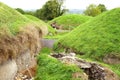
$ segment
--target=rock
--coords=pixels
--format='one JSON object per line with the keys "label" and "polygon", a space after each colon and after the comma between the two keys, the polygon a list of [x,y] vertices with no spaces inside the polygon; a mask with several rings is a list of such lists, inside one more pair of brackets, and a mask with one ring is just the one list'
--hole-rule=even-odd
{"label": "rock", "polygon": [[99,65],[95,63],[91,63],[91,67],[89,68],[84,68],[84,72],[88,75],[88,79],[91,80],[105,80],[105,75],[104,68],[103,68]]}
{"label": "rock", "polygon": [[77,63],[76,62],[75,58],[70,56],[63,56],[65,57],[58,58],[62,63],[73,64]]}
{"label": "rock", "polygon": [[104,62],[110,64],[120,64],[120,56],[118,56],[114,54],[109,54],[107,55],[103,58],[103,60]]}
{"label": "rock", "polygon": [[77,60],[76,65],[83,69],[86,68],[90,68],[91,66],[91,64],[82,59],[78,59],[77,57],[76,62]]}
{"label": "rock", "polygon": [[74,53],[69,53],[69,56],[75,57],[76,54]]}
{"label": "rock", "polygon": [[17,66],[15,60],[9,60],[7,61],[2,64],[0,64],[0,80],[14,80],[14,78],[17,72]]}

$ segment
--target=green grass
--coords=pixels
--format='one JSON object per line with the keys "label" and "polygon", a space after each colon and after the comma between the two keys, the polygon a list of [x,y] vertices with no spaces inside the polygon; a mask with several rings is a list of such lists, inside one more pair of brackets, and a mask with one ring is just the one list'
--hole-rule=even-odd
{"label": "green grass", "polygon": [[75,28],[79,25],[83,24],[84,23],[90,19],[93,18],[88,16],[76,14],[66,14],[68,15],[64,15],[56,18],[48,22],[50,24],[54,22],[55,22],[59,25],[62,26],[62,29],[67,30],[71,30]]}
{"label": "green grass", "polygon": [[77,66],[73,65],[64,64],[59,61],[56,59],[49,56],[45,54],[40,54],[38,57],[38,67],[37,74],[35,80],[81,80],[80,78],[78,79],[74,79],[72,78],[72,74],[75,72],[79,72],[82,73],[82,69],[81,71]]}
{"label": "green grass", "polygon": [[7,30],[9,33],[10,34],[17,34],[15,33],[19,32],[20,28],[23,27],[25,26],[23,25],[27,25],[25,24],[30,23],[29,19],[28,19],[18,12],[13,9],[2,3],[0,3],[0,28],[3,29],[3,28]]}
{"label": "green grass", "polygon": [[60,39],[58,42],[59,43],[65,47],[74,49],[77,53],[81,52],[90,57],[94,58],[99,59],[103,58],[104,55],[111,53],[120,53],[120,34],[119,36],[120,32],[120,15],[119,11],[120,13],[120,8],[116,8],[118,9],[114,9],[110,11],[104,13],[98,16],[82,25],[81,25],[75,29],[67,35]]}
{"label": "green grass", "polygon": [[[35,23],[42,26],[41,29],[45,29],[43,30],[46,31],[48,30],[45,28],[48,28],[49,35],[51,32],[53,36],[54,35],[56,31],[55,32],[55,28],[54,30],[50,25],[39,19],[38,18],[31,15],[24,15]],[[46,33],[47,33],[48,32],[46,32]]]}
{"label": "green grass", "polygon": [[[81,25],[68,34],[63,37],[55,44],[54,49],[55,50],[61,50],[61,48],[67,48],[71,49],[77,53],[81,53],[85,54],[81,57],[87,58],[91,58],[89,59],[95,60],[102,61],[105,55],[109,54],[113,54],[120,58],[118,54],[120,54],[120,17],[120,8],[116,8],[116,9],[111,10],[104,13],[100,15],[99,15],[93,19]],[[110,65],[110,66],[114,72],[116,72],[120,77],[120,65],[119,67],[117,63],[116,65]]]}
{"label": "green grass", "polygon": [[49,54],[53,52],[52,49],[45,47],[41,49],[40,52],[40,53],[45,54]]}

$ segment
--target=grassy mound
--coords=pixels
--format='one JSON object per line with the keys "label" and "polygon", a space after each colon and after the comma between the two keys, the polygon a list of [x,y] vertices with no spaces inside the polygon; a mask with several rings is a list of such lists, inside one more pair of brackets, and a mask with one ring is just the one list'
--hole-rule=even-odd
{"label": "grassy mound", "polygon": [[43,32],[44,34],[44,32],[41,28],[42,26],[41,25],[37,25],[32,21],[26,17],[15,10],[2,3],[0,3],[0,63],[1,63],[9,59],[16,58],[19,54],[23,53],[28,50],[32,53],[35,53],[39,51],[40,49],[40,39],[42,35]]}
{"label": "grassy mound", "polygon": [[94,59],[101,60],[103,59],[105,55],[112,54],[117,55],[119,57],[118,55],[120,55],[120,17],[119,19],[120,15],[120,8],[116,8],[116,9],[111,10],[104,13],[98,16],[82,25],[81,25],[75,29],[67,35],[60,39],[58,43],[56,43],[60,46],[55,46],[55,49],[64,48],[70,49],[78,53],[85,54],[85,56],[89,57]]}
{"label": "grassy mound", "polygon": [[61,27],[61,29],[67,30],[71,30],[75,28],[79,25],[80,25],[85,22],[92,18],[92,17],[87,16],[83,15],[75,14],[66,14],[68,15],[64,15],[56,18],[49,22],[47,23],[51,24],[55,22],[56,22],[57,25]]}
{"label": "grassy mound", "polygon": [[[43,29],[43,31],[47,33],[46,31],[47,31],[47,29],[48,29],[48,31],[49,33],[55,34],[56,31],[55,31],[55,29],[52,28],[51,26],[39,19],[38,18],[31,15],[25,15],[27,18],[31,19],[33,22],[36,23],[37,25],[41,25],[42,26],[41,29]],[[44,26],[47,26],[47,27],[44,27]],[[47,28],[48,27],[48,28]]]}
{"label": "grassy mound", "polygon": [[37,74],[35,80],[83,80],[81,78],[77,79],[79,78],[76,79],[72,77],[74,76],[72,76],[75,72],[79,72],[82,73],[82,72],[79,68],[74,65],[70,65],[61,63],[61,62],[56,59],[45,54],[41,54],[38,58],[38,67]]}

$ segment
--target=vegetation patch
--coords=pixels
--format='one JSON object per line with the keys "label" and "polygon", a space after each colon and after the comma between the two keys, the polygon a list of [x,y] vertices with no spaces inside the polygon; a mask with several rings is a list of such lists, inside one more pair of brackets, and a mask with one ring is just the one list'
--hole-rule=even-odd
{"label": "vegetation patch", "polygon": [[87,16],[83,15],[75,14],[66,14],[68,15],[64,15],[56,18],[48,22],[49,24],[53,24],[53,23],[57,26],[61,28],[59,29],[70,30],[71,30],[77,27],[77,26],[82,24],[83,23],[84,23],[92,18],[92,17]]}

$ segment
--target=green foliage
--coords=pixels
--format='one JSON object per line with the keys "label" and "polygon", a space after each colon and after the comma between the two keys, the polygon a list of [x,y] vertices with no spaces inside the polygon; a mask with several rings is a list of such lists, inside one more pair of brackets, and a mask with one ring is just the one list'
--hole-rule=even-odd
{"label": "green foliage", "polygon": [[99,4],[97,7],[99,8],[101,12],[107,11],[107,10],[104,4]]}
{"label": "green foliage", "polygon": [[45,6],[44,4],[42,8],[37,10],[36,12],[36,16],[41,19],[46,20],[50,20],[63,14],[65,10],[63,9],[62,8],[63,0],[48,0],[50,1],[46,2]]}
{"label": "green foliage", "polygon": [[[38,67],[37,74],[35,80],[78,80],[76,79],[72,79],[72,75],[74,72],[78,72],[82,73],[82,72],[77,66],[73,65],[68,65],[67,63],[67,65],[62,63],[56,59],[49,56],[45,54],[40,54],[42,55],[38,56]],[[80,80],[80,78],[78,79]]]}
{"label": "green foliage", "polygon": [[[89,21],[84,24],[81,25],[75,29],[67,35],[60,39],[57,43],[61,45],[66,48],[69,48],[74,50],[78,53],[84,53],[86,57],[88,57],[99,60],[103,60],[101,59],[107,54],[113,53],[117,53],[120,54],[120,34],[119,36],[120,32],[120,8],[115,8],[117,9],[114,9],[110,11],[104,12],[103,14],[99,15],[93,19]],[[55,49],[58,48],[59,50],[59,46],[57,47],[53,48]]]}
{"label": "green foliage", "polygon": [[22,14],[26,13],[24,11],[24,10],[21,9],[21,8],[17,8],[14,10],[16,10]]}
{"label": "green foliage", "polygon": [[93,17],[98,15],[105,11],[107,11],[107,10],[104,4],[99,4],[98,6],[93,4],[90,4],[84,12],[84,14],[89,16],[93,16]]}
{"label": "green foliage", "polygon": [[84,12],[84,14],[90,16],[94,16],[92,17],[96,16],[101,13],[100,9],[95,5],[94,4],[90,4]]}
{"label": "green foliage", "polygon": [[67,30],[71,30],[77,27],[77,26],[82,24],[83,23],[84,23],[92,18],[92,17],[87,16],[83,15],[75,14],[66,14],[68,15],[63,15],[52,20],[47,23],[52,24],[54,22],[56,22],[56,24],[61,26],[63,30],[64,29]]}

